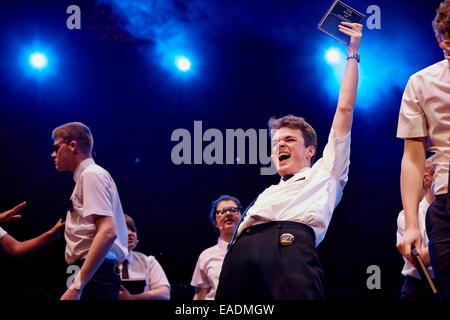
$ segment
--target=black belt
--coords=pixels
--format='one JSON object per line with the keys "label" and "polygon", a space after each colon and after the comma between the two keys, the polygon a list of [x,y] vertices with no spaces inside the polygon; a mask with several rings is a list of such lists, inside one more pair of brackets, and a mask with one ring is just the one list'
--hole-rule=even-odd
{"label": "black belt", "polygon": [[250,226],[246,228],[242,231],[241,236],[245,234],[252,234],[261,232],[265,230],[272,229],[274,229],[286,226],[291,226],[296,228],[300,228],[310,233],[315,239],[315,234],[312,228],[309,226],[305,224],[299,222],[289,221],[272,221],[264,223],[263,223]]}
{"label": "black belt", "polygon": [[284,233],[285,231],[289,231],[289,228],[294,229],[298,232],[300,230],[307,234],[313,244],[315,244],[315,233],[313,229],[309,226],[305,224],[299,222],[287,221],[272,221],[268,222],[250,226],[244,229],[240,235],[238,239],[265,231],[269,230],[280,229],[284,228],[288,230],[282,230],[283,234],[280,234],[280,243],[284,245],[288,245],[292,244],[295,238],[294,235],[288,232]]}

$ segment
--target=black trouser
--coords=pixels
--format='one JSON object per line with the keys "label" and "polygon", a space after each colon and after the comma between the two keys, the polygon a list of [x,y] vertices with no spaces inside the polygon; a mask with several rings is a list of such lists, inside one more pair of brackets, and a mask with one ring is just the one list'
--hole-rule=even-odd
{"label": "black trouser", "polygon": [[[99,267],[91,279],[86,285],[83,289],[80,300],[117,300],[119,292],[120,286],[120,278],[118,265],[116,260],[105,259]],[[86,259],[84,259],[75,263],[81,268]]]}
{"label": "black trouser", "polygon": [[429,208],[426,215],[426,228],[429,241],[429,250],[431,263],[435,276],[438,289],[441,299],[450,300],[450,213],[447,204],[447,194],[441,194],[443,195],[438,195],[433,203]]}
{"label": "black trouser", "polygon": [[436,297],[433,293],[428,283],[424,280],[410,276],[406,276],[404,284],[402,288],[401,295],[400,299],[404,301],[432,300],[436,299]]}
{"label": "black trouser", "polygon": [[[323,287],[323,272],[317,254],[315,243],[315,234],[310,227],[300,223],[285,221],[275,221],[246,228],[231,248],[227,252],[223,264],[215,300],[324,300]],[[294,242],[290,245],[280,245],[280,236],[287,232],[295,237]]]}

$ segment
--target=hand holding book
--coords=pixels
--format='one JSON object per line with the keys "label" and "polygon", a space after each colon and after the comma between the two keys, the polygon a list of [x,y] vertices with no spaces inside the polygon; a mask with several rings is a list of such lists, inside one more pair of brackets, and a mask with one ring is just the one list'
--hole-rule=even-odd
{"label": "hand holding book", "polygon": [[[361,24],[361,23],[365,16],[359,12],[340,1],[335,0],[324,16],[318,25],[318,29],[332,37],[348,46],[351,42],[351,35],[341,31],[340,25],[348,26],[350,25],[342,24],[342,22],[347,22],[353,24]],[[362,24],[361,29],[362,31]]]}

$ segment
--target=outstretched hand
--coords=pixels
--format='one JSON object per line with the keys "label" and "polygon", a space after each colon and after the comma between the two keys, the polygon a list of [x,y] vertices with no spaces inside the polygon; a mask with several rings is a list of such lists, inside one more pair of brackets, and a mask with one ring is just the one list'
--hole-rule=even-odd
{"label": "outstretched hand", "polygon": [[21,215],[16,215],[17,212],[25,206],[26,206],[26,202],[25,201],[21,203],[13,208],[2,213],[0,213],[0,223],[5,223],[10,221],[17,220],[21,218]]}
{"label": "outstretched hand", "polygon": [[362,32],[363,26],[362,24],[345,22],[341,22],[339,26],[339,31],[349,36],[351,40],[350,39],[350,43],[347,47],[348,52],[351,53],[356,53],[358,52],[362,36]]}
{"label": "outstretched hand", "polygon": [[65,226],[65,222],[63,222],[61,218],[57,221],[57,222],[54,227],[52,227],[49,231],[52,236],[54,239],[59,237],[61,232],[61,229]]}

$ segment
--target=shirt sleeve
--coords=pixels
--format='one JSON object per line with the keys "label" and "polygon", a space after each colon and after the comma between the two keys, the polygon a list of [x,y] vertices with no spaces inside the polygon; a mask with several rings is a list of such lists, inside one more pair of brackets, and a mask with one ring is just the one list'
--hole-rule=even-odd
{"label": "shirt sleeve", "polygon": [[209,283],[207,275],[204,269],[204,265],[202,257],[202,253],[198,259],[193,275],[191,282],[191,286],[201,288],[209,288],[211,287]]}
{"label": "shirt sleeve", "polygon": [[146,273],[147,282],[147,286],[146,290],[151,290],[161,286],[167,286],[170,290],[170,284],[163,269],[159,263],[153,256],[149,256],[148,258],[147,256],[147,265],[148,265]]}
{"label": "shirt sleeve", "polygon": [[399,214],[397,220],[397,232],[396,234],[397,242],[398,244],[402,240],[404,236],[406,231],[405,226],[405,219],[404,210],[402,210]]}
{"label": "shirt sleeve", "polygon": [[424,137],[428,136],[427,129],[427,120],[423,108],[422,97],[419,86],[415,81],[414,78],[410,78],[406,86],[402,99],[401,108],[400,106],[397,134],[397,138],[407,138]]}
{"label": "shirt sleeve", "polygon": [[111,190],[112,186],[108,179],[103,175],[99,173],[95,172],[86,172],[83,176],[82,186],[83,190],[83,214],[85,217],[93,214],[97,215],[113,217],[112,202],[111,198],[112,194]]}
{"label": "shirt sleeve", "polygon": [[7,232],[3,229],[0,227],[0,239],[4,237],[6,234],[7,236]]}
{"label": "shirt sleeve", "polygon": [[335,177],[339,180],[341,188],[343,188],[348,179],[348,175],[350,160],[350,153],[351,131],[345,136],[341,138],[334,138],[334,129],[331,129],[328,140],[327,144],[324,149],[323,153],[323,157],[318,161],[318,165],[321,165],[322,169],[323,169],[334,177]]}

